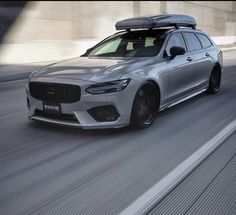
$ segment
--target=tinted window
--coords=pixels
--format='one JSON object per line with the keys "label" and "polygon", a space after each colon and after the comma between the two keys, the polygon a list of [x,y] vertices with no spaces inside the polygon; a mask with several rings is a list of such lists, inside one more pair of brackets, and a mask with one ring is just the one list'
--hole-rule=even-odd
{"label": "tinted window", "polygon": [[197,34],[197,35],[200,40],[202,44],[203,48],[207,48],[211,46],[212,46],[212,44],[210,40],[209,41],[208,37],[202,34]]}
{"label": "tinted window", "polygon": [[186,47],[182,34],[180,33],[176,33],[174,34],[169,38],[166,48],[166,52],[169,57],[170,55],[170,48],[173,46],[177,46],[185,48],[186,51]]}
{"label": "tinted window", "polygon": [[190,51],[194,51],[202,49],[201,43],[200,42],[196,35],[193,33],[184,33],[187,41],[188,45]]}

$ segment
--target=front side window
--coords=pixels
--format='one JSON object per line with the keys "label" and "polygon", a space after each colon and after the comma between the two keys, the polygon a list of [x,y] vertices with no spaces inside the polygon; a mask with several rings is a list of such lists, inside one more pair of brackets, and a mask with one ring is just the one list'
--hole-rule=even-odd
{"label": "front side window", "polygon": [[166,47],[166,52],[169,57],[170,55],[170,51],[171,47],[176,46],[178,46],[184,48],[186,51],[186,47],[182,34],[180,33],[174,33],[169,39],[167,44]]}
{"label": "front side window", "polygon": [[187,32],[189,33],[184,33],[184,34],[186,38],[186,42],[187,40],[188,46],[190,51],[194,51],[202,49],[201,43],[200,42],[196,35],[193,33]]}
{"label": "front side window", "polygon": [[208,37],[202,34],[197,34],[197,35],[200,40],[203,47],[203,48],[207,48],[212,46],[212,44],[210,40],[209,41]]}
{"label": "front side window", "polygon": [[164,31],[160,31],[156,30],[150,31],[146,30],[148,31],[133,31],[122,34],[114,37],[105,41],[94,48],[86,55],[85,56],[108,57],[147,57],[154,56],[158,54],[161,48],[164,38],[161,37],[163,32]]}

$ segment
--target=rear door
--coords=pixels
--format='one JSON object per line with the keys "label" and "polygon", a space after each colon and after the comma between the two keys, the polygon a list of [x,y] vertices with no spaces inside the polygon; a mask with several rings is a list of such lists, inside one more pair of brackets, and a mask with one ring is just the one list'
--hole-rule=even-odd
{"label": "rear door", "polygon": [[185,32],[184,34],[187,44],[189,50],[192,54],[195,60],[195,65],[194,84],[194,90],[199,90],[208,85],[208,74],[211,69],[212,64],[212,59],[210,56],[210,51],[208,54],[208,50],[205,48],[203,46],[199,39],[194,32]]}
{"label": "rear door", "polygon": [[212,56],[215,54],[215,48],[211,42],[206,35],[199,33],[195,33],[201,43],[203,48],[202,51],[198,53],[200,60],[196,67],[196,71],[197,75],[199,78],[199,83],[197,83],[201,86],[207,86],[208,84],[209,78],[214,65],[214,61]]}

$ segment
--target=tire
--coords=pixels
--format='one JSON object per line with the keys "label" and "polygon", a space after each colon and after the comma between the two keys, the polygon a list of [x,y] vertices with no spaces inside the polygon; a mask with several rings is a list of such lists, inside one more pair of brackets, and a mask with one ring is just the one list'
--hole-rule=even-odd
{"label": "tire", "polygon": [[158,108],[157,104],[158,98],[157,92],[154,85],[152,84],[145,84],[138,90],[135,96],[132,109],[131,118],[131,126],[137,128],[146,128],[150,126],[153,122],[155,120]]}
{"label": "tire", "polygon": [[209,86],[207,90],[208,95],[209,94],[213,94],[218,93],[220,89],[221,79],[221,72],[219,68],[218,70],[217,66],[212,72],[209,82]]}

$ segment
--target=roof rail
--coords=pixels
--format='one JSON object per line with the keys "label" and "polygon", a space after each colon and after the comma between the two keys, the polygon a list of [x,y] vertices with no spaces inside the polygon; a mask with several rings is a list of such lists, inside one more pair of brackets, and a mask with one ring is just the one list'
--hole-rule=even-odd
{"label": "roof rail", "polygon": [[193,17],[185,15],[175,14],[166,14],[164,15],[139,17],[122,20],[123,21],[118,21],[115,26],[117,31],[118,30],[127,30],[134,29],[147,28],[151,29],[154,28],[167,27],[172,26],[178,29],[180,27],[190,27],[194,29],[196,29],[196,25],[197,25],[196,21]]}

